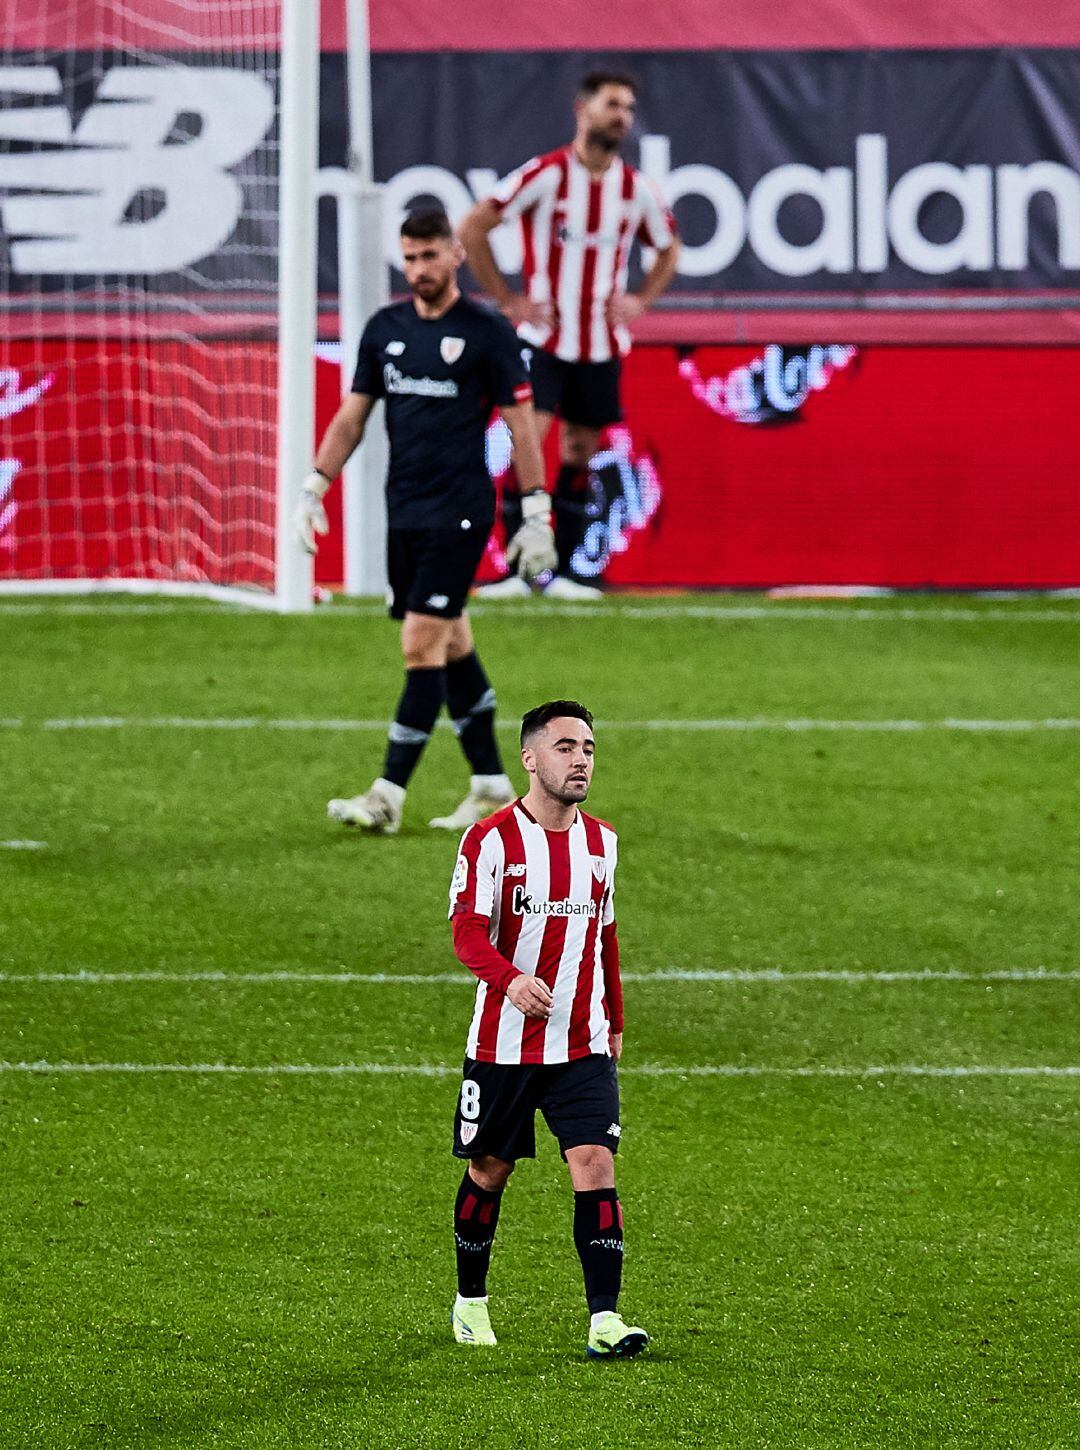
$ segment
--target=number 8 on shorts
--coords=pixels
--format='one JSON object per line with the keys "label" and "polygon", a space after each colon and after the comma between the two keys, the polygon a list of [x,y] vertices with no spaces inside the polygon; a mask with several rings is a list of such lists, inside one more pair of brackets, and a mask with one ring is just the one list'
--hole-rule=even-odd
{"label": "number 8 on shorts", "polygon": [[460,1112],[463,1119],[470,1121],[476,1121],[480,1115],[480,1084],[467,1078],[462,1084],[460,1104]]}

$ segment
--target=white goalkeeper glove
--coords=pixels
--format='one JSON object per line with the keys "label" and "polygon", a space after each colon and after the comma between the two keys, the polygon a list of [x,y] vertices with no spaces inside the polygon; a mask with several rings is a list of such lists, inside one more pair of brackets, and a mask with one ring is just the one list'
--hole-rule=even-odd
{"label": "white goalkeeper glove", "polygon": [[544,491],[535,491],[522,496],[521,502],[523,521],[511,540],[506,551],[507,562],[525,581],[532,581],[545,572],[554,570],[558,562],[551,520],[552,509],[550,496]]}
{"label": "white goalkeeper glove", "polygon": [[299,539],[306,552],[312,555],[317,553],[316,535],[325,536],[330,530],[323,499],[332,481],[316,469],[311,471],[304,481],[294,517],[294,522]]}

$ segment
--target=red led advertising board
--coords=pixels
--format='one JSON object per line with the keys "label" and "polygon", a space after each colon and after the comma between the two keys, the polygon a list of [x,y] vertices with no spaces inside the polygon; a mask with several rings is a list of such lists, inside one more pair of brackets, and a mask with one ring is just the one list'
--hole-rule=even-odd
{"label": "red led advertising board", "polygon": [[[1050,588],[1080,585],[1080,426],[1074,401],[1080,392],[1080,351],[1064,347],[797,347],[785,344],[694,348],[640,346],[627,359],[624,378],[625,425],[606,434],[593,465],[593,514],[578,562],[582,572],[621,587],[747,588],[797,584],[862,584],[909,588]],[[11,345],[0,366],[0,578],[123,576],[270,584],[274,522],[274,350],[268,343],[113,342]],[[334,530],[317,557],[317,578],[330,585],[342,579],[339,489],[330,498]],[[318,361],[318,429],[325,428],[340,398],[338,368]],[[500,485],[506,460],[504,433],[489,428],[489,459]],[[483,577],[498,576],[501,548],[497,530],[484,563]]]}

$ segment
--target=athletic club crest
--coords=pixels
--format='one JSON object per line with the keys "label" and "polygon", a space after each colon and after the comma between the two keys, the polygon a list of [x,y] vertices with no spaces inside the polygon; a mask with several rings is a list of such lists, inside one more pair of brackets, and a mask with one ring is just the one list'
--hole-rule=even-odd
{"label": "athletic club crest", "polygon": [[460,1126],[460,1139],[463,1146],[467,1146],[475,1138],[478,1128],[478,1124],[471,1122],[462,1122]]}
{"label": "athletic club crest", "polygon": [[607,872],[606,863],[606,858],[603,856],[591,856],[592,872],[597,882],[602,883],[605,881]]}
{"label": "athletic club crest", "polygon": [[453,364],[462,356],[465,345],[465,340],[459,337],[445,336],[440,340],[440,352],[443,359],[447,364]]}

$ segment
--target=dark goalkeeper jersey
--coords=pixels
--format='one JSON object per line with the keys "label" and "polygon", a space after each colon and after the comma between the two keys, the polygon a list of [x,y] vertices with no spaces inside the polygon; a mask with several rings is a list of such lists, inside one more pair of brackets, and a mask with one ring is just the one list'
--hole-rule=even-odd
{"label": "dark goalkeeper jersey", "polygon": [[385,400],[390,452],[387,486],[388,525],[393,529],[460,527],[466,519],[471,526],[490,528],[494,515],[494,491],[485,462],[485,432],[493,408],[530,401],[532,395],[518,337],[503,318],[463,296],[444,315],[432,321],[420,317],[411,299],[383,308],[371,318],[362,336],[351,390]]}

